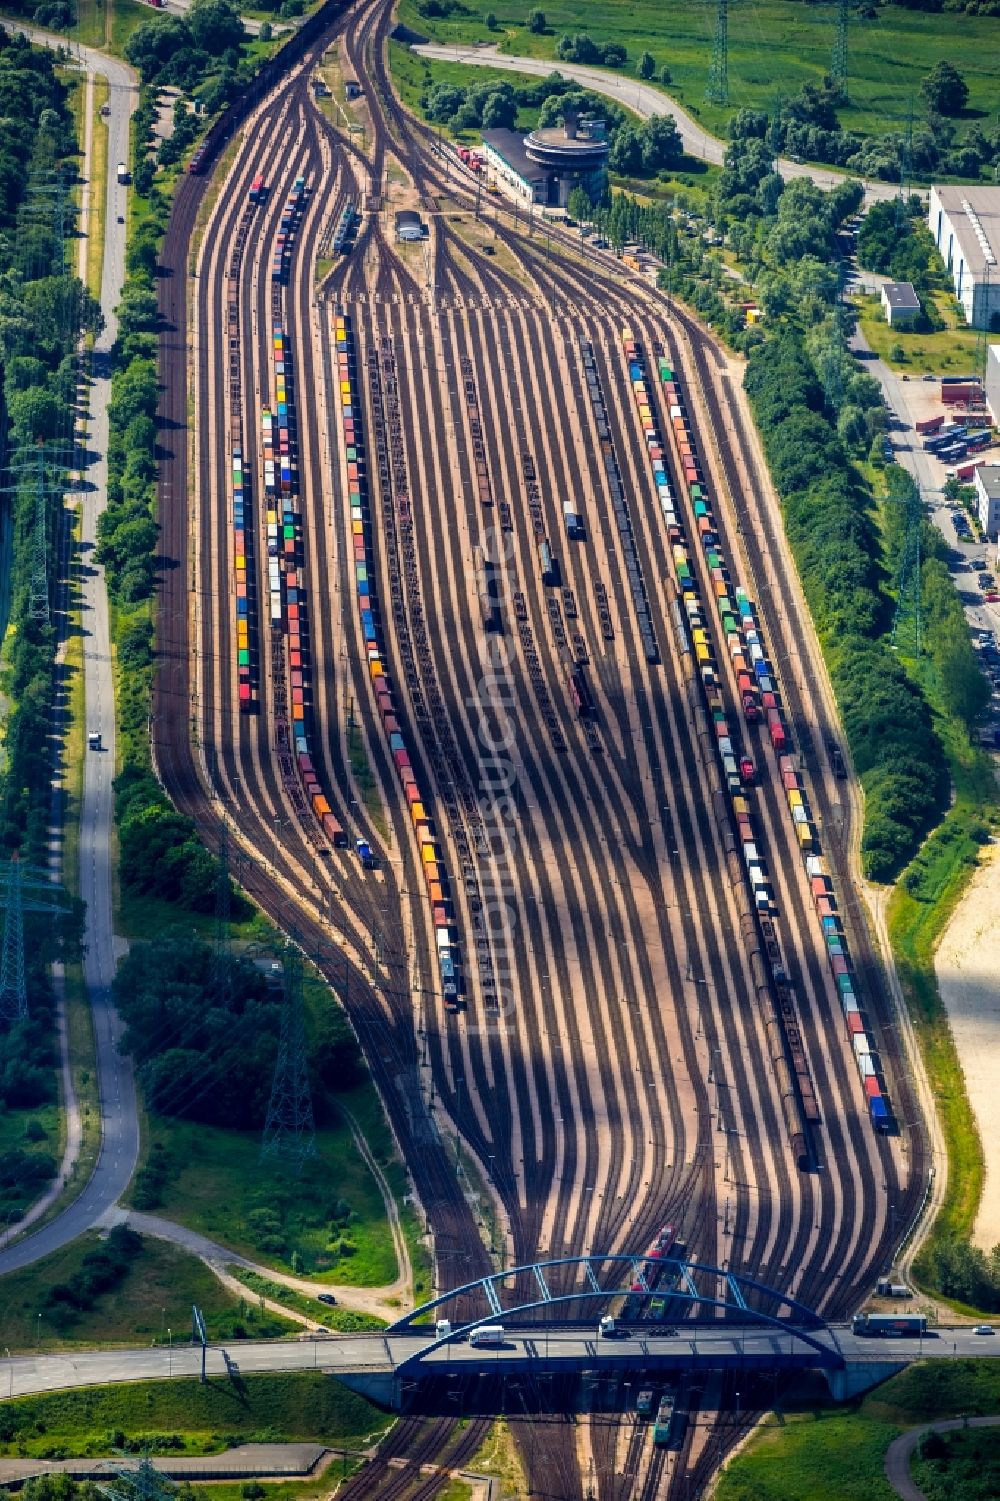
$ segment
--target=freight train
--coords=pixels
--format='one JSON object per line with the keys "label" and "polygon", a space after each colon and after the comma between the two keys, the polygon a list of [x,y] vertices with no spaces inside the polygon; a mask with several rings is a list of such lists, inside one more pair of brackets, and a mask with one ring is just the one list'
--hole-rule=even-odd
{"label": "freight train", "polygon": [[[458,1012],[464,1005],[461,958],[443,849],[436,835],[401,728],[393,691],[385,667],[380,625],[374,599],[374,571],[369,565],[371,542],[366,470],[362,460],[364,444],[353,332],[349,316],[339,307],[335,313],[334,335],[337,376],[351,521],[355,589],[373,695],[418,843],[420,859],[435,937],[436,959],[445,1011]],[[381,412],[375,406],[375,451],[386,472],[387,437]]]}
{"label": "freight train", "polygon": [[[658,373],[669,416],[671,439],[709,571],[736,692],[748,723],[763,715],[777,762],[796,841],[806,863],[829,964],[840,999],[872,1126],[881,1133],[893,1129],[894,1123],[871,1030],[860,1013],[846,942],[829,873],[819,852],[818,837],[781,704],[776,678],[766,653],[762,630],[746,590],[730,583],[679,382],[665,357],[658,359]],[[733,796],[733,811],[756,907],[761,917],[766,913],[767,881],[752,834],[746,799],[738,795],[725,749],[727,727],[711,673],[711,658],[703,658],[700,664],[711,711],[715,719],[726,782]],[[769,918],[763,928],[779,1009],[782,1016],[806,1121],[815,1122],[819,1116],[812,1080],[805,1060],[792,997]],[[653,460],[654,476],[670,540],[677,579],[691,623],[699,607],[688,598],[689,558],[669,485],[661,464]],[[631,329],[624,329],[623,341],[636,400],[646,397],[642,359]],[[645,416],[652,411],[648,396],[639,409],[649,436]]]}

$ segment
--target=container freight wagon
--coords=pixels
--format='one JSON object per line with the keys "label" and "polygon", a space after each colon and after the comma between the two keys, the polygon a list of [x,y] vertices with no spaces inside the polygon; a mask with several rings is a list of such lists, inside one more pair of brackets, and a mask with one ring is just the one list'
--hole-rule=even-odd
{"label": "container freight wagon", "polygon": [[[274,404],[261,412],[262,451],[266,507],[265,515],[273,660],[276,664],[274,691],[283,693],[283,711],[275,717],[287,719],[290,726],[291,746],[305,800],[305,808],[313,817],[334,848],[345,848],[349,841],[319,781],[312,754],[306,708],[308,662],[304,644],[306,606],[300,582],[300,543],[292,494],[290,402],[292,359],[288,336],[281,322],[273,321],[271,334]],[[277,664],[283,654],[284,682],[278,686],[280,671]]]}
{"label": "container freight wagon", "polygon": [[242,713],[249,713],[255,708],[249,632],[250,618],[249,612],[247,559],[249,527],[248,498],[243,469],[242,447],[234,443],[231,449],[230,469],[233,539],[233,559],[235,586],[236,661],[239,708]]}
{"label": "container freight wagon", "polygon": [[[445,1011],[455,1014],[464,1008],[462,969],[444,853],[427,812],[428,804],[420,788],[400,726],[400,718],[385,665],[374,588],[367,478],[359,459],[364,441],[353,332],[348,315],[339,308],[334,315],[334,344],[347,481],[356,597],[375,704],[416,836],[435,939],[435,954]],[[375,451],[385,450],[386,438],[383,416],[375,406]]]}

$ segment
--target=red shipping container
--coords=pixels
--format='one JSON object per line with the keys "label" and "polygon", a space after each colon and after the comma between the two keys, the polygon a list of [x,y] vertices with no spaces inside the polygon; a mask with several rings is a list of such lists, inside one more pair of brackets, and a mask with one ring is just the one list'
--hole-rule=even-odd
{"label": "red shipping container", "polygon": [[398,750],[393,752],[394,761],[397,769],[407,768],[410,764],[408,754],[405,750]]}
{"label": "red shipping container", "polygon": [[864,1080],[865,1093],[868,1098],[877,1098],[881,1097],[881,1087],[877,1078],[873,1076],[867,1076]]}
{"label": "red shipping container", "polygon": [[848,1031],[851,1036],[865,1032],[865,1024],[859,1012],[851,1012],[847,1014]]}

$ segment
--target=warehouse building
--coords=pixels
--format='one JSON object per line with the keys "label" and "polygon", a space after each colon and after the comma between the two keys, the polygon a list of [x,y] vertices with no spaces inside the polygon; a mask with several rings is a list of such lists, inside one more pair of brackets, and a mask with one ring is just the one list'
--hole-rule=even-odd
{"label": "warehouse building", "polygon": [[483,156],[488,181],[509,197],[545,207],[565,208],[573,188],[583,187],[596,202],[606,188],[609,145],[602,119],[567,117],[564,126],[535,130],[526,137],[507,129],[483,131]]}
{"label": "warehouse building", "polygon": [[995,316],[1000,324],[1000,186],[933,186],[930,191],[928,225],[952,279],[955,293],[970,326],[988,329]]}
{"label": "warehouse building", "polygon": [[1000,426],[1000,344],[991,344],[988,348],[984,388],[986,402],[994,424]]}
{"label": "warehouse building", "polygon": [[979,520],[985,535],[991,540],[997,540],[1000,535],[1000,465],[994,464],[978,465],[975,471],[975,484],[977,495],[977,505]]}
{"label": "warehouse building", "polygon": [[887,282],[881,288],[881,299],[887,322],[892,327],[900,327],[911,326],[921,311],[921,304],[911,283],[907,282]]}

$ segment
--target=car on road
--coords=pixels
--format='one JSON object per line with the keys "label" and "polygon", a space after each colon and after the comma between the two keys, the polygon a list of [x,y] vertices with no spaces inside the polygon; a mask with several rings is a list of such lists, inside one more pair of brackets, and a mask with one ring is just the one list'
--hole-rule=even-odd
{"label": "car on road", "polygon": [[317,1295],[317,1301],[329,1306],[337,1306],[337,1300],[335,1296],[329,1293],[321,1293]]}
{"label": "car on road", "polygon": [[985,592],[985,598],[987,602],[996,603],[1000,598],[1000,593],[994,587]]}
{"label": "car on road", "polygon": [[994,1326],[987,1324],[982,1324],[975,1327],[974,1334],[982,1336],[993,1336],[995,1332]]}

